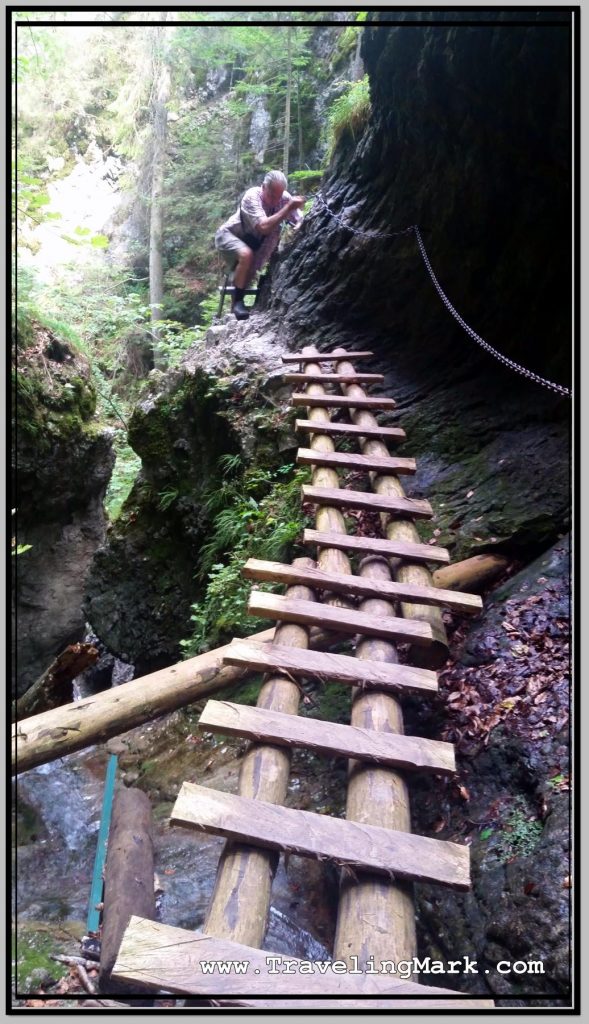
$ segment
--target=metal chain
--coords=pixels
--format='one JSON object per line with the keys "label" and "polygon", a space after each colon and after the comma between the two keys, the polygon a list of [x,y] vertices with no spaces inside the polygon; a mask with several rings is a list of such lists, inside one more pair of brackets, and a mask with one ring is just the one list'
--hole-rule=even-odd
{"label": "metal chain", "polygon": [[546,387],[559,394],[570,397],[571,390],[548,380],[524,367],[505,356],[482,339],[464,320],[452,305],[439,284],[431,266],[418,226],[414,225],[399,231],[386,233],[375,231],[362,231],[351,227],[332,211],[319,193],[315,197],[323,208],[345,229],[356,235],[372,238],[390,238],[408,234],[414,231],[422,258],[434,285],[445,306],[470,337],[486,351],[511,369],[536,383]]}

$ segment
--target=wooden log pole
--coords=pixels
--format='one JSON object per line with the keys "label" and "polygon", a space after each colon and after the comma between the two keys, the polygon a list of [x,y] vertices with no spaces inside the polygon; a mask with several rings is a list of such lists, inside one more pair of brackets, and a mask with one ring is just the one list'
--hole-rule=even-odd
{"label": "wooden log pole", "polygon": [[[430,623],[436,641],[427,650],[411,648],[410,657],[415,664],[439,669],[446,661],[448,654],[448,641],[440,609],[418,603],[402,602],[400,606],[402,616]],[[381,517],[387,539],[415,543],[420,541],[419,533],[412,520],[399,518],[392,519],[385,513]],[[432,586],[432,577],[427,567],[403,561],[398,564],[393,576],[397,582],[427,586]],[[370,473],[374,492],[385,497],[406,498],[405,492],[397,476],[389,474],[381,475]],[[370,438],[361,443],[362,453],[367,456],[389,457],[390,453],[381,440]],[[350,415],[355,425],[361,426],[376,427],[376,420],[370,411],[358,408]],[[343,387],[347,397],[365,398],[365,391],[357,384]],[[335,365],[338,373],[349,374],[353,365],[345,359]]]}
{"label": "wooden log pole", "polygon": [[[358,956],[360,966],[364,966],[371,955],[377,964],[383,959],[411,959],[416,952],[415,918],[411,885],[368,876],[342,876],[334,950],[334,957],[347,960],[353,955]],[[367,823],[378,822],[386,827],[401,831],[411,831],[409,795],[405,781],[399,772],[358,762],[350,762],[345,819]],[[351,718],[351,725],[399,734],[405,733],[400,702],[389,694],[357,690],[354,695]],[[357,658],[395,663],[399,660],[394,645],[387,641],[364,638],[356,650]],[[363,560],[359,574],[363,578],[390,581],[391,575],[385,560],[370,558]],[[360,605],[361,610],[377,618],[394,614],[394,607],[389,601],[368,597]],[[361,443],[363,454],[386,457],[390,454],[381,440],[369,439]],[[369,412],[357,411],[351,417],[357,425],[375,425],[376,421]],[[348,373],[351,367],[349,362],[336,363],[337,372]],[[384,492],[405,496],[400,486]],[[353,384],[346,392],[354,394],[362,389]],[[412,523],[412,541],[419,541],[419,536]]]}
{"label": "wooden log pole", "polygon": [[433,582],[436,587],[457,591],[478,591],[493,582],[507,570],[510,560],[504,555],[492,553],[486,553],[470,557],[462,561],[446,566],[433,572]]}
{"label": "wooden log pole", "polygon": [[125,984],[111,980],[111,972],[116,960],[122,937],[133,915],[155,921],[154,858],[150,801],[147,795],[139,789],[118,789],[114,799],[105,870],[103,922],[99,976],[100,990],[110,994],[130,990]]}
{"label": "wooden log pole", "polygon": [[[271,886],[277,863],[277,853],[239,843],[226,843],[220,862],[213,895],[204,927],[207,934],[259,947],[263,943],[270,903]],[[282,805],[286,798],[290,769],[290,752],[281,747],[258,743],[250,748],[244,759],[239,782],[239,794]],[[297,684],[283,675],[271,673],[264,683],[257,704],[259,708],[297,715],[301,693]],[[307,649],[309,642],[307,628],[294,623],[278,625],[274,639],[277,644]],[[343,525],[343,518],[338,510],[320,508],[315,521],[327,530],[332,522]],[[331,469],[317,469],[312,480],[318,485],[337,486],[337,475]],[[309,587],[296,585],[287,589],[287,596],[294,599],[313,600],[315,595]],[[315,435],[311,445],[321,450],[332,451],[336,448],[330,439]],[[328,410],[317,407],[310,412],[313,418],[329,421]],[[333,571],[350,562],[344,552],[337,552],[337,563],[330,566]],[[310,383],[309,390],[315,397],[324,394],[323,386]],[[306,369],[311,376],[321,372],[318,364],[308,361]],[[295,560],[295,565],[313,567],[314,563],[309,559]],[[304,350],[306,355],[317,351],[311,347]]]}
{"label": "wooden log pole", "polygon": [[[278,861],[278,855],[275,851],[256,848],[245,843],[229,841],[224,847],[218,867],[214,890],[203,929],[206,934],[239,942],[246,945],[258,947],[262,944],[267,925],[272,883]],[[243,760],[239,780],[239,795],[283,805],[286,796],[290,772],[290,751],[282,747],[256,742],[250,746]],[[258,707],[287,714],[297,715],[300,697],[299,686],[295,681],[280,674],[270,674],[265,679],[257,701]],[[280,644],[306,649],[309,644],[309,634],[307,629],[294,623],[276,627],[275,638]],[[307,587],[297,585],[287,589],[288,596],[312,600],[313,592]],[[310,559],[299,559],[297,564],[310,564]]]}
{"label": "wooden log pole", "polygon": [[[12,726],[12,773],[17,774],[109,739],[139,725],[158,718],[244,680],[249,673],[242,667],[223,666],[223,659],[231,645],[226,645],[108,690],[21,721]],[[311,646],[323,646],[334,637],[314,628],[311,632]],[[267,643],[274,637],[274,628],[257,633],[250,638]]]}

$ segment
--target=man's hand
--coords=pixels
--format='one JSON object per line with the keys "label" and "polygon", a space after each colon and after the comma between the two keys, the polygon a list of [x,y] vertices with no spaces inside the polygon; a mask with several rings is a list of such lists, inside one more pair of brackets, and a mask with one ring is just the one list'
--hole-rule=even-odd
{"label": "man's hand", "polygon": [[306,201],[306,197],[302,196],[292,196],[288,201],[288,205],[290,209],[300,209],[304,205]]}

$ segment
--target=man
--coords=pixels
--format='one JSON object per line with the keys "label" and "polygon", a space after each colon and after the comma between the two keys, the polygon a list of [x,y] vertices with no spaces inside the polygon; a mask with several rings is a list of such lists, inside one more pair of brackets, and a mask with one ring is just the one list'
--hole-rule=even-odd
{"label": "man", "polygon": [[215,237],[215,246],[227,263],[229,270],[234,270],[233,280],[234,288],[232,310],[238,320],[249,318],[249,313],[243,302],[244,292],[258,270],[269,260],[279,242],[281,222],[287,220],[297,228],[303,220],[300,210],[306,200],[302,196],[291,196],[286,189],[287,182],[283,172],[276,170],[266,173],[262,186],[255,186],[246,191],[237,210],[217,231]]}

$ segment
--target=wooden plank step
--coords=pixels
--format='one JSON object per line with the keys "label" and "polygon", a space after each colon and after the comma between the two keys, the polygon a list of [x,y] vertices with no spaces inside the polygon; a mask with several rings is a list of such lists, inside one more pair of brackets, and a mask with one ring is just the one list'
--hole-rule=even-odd
{"label": "wooden plank step", "polygon": [[469,847],[373,825],[335,818],[307,811],[282,807],[268,802],[239,796],[184,782],[171,813],[170,824],[184,826],[254,845],[318,859],[329,858],[338,864],[386,875],[441,884],[460,891],[469,889]]}
{"label": "wooden plank step", "polygon": [[[267,1012],[293,1010],[307,1012],[311,1004],[313,1010],[366,1011],[382,1010],[397,1011],[404,1009],[446,1010],[451,1014],[456,1008],[472,1011],[483,1009],[494,1009],[495,1005],[493,1000],[476,997],[457,997],[460,993],[455,996],[449,995],[447,999],[439,995],[427,997],[411,995],[403,997],[335,998],[314,997],[312,1003],[302,997],[262,998],[251,997],[217,998],[214,1003],[217,1008],[232,1007],[247,1008]],[[422,991],[432,992],[431,988],[421,987]],[[448,994],[454,990],[442,990]]]}
{"label": "wooden plank step", "polygon": [[445,775],[452,775],[456,770],[453,744],[444,742],[372,730],[222,701],[209,700],[201,715],[198,728],[202,730],[290,747],[303,747],[332,756],[341,756],[376,764]]}
{"label": "wooden plank step", "polygon": [[[235,286],[226,286],[220,285],[218,287],[218,291],[227,295],[232,295],[235,291]],[[248,288],[244,290],[244,295],[257,295],[259,289],[255,288]]]}
{"label": "wooden plank step", "polygon": [[386,397],[351,397],[331,394],[316,395],[294,392],[291,397],[291,405],[297,406],[329,408],[375,409],[385,410],[395,408],[396,404],[394,399]]}
{"label": "wooden plank step", "polygon": [[251,580],[281,583],[288,585],[305,585],[315,589],[347,594],[357,595],[364,598],[386,598],[430,605],[445,606],[457,611],[468,614],[475,614],[482,610],[483,604],[480,595],[457,592],[435,587],[381,580],[374,580],[359,576],[325,572],[319,569],[301,568],[273,561],[267,561],[251,558],[245,564],[242,571],[244,577]]}
{"label": "wooden plank step", "polygon": [[341,374],[333,373],[284,373],[283,380],[287,383],[300,383],[304,384],[313,383],[322,383],[355,384],[362,385],[360,384],[382,383],[385,375],[370,373]]}
{"label": "wooden plank step", "polygon": [[[154,991],[162,990],[174,993],[231,1000],[231,1005],[264,1009],[280,1008],[278,999],[293,996],[293,1004],[305,1010],[321,1006],[349,1009],[366,1005],[369,1009],[395,1007],[475,1007],[492,1001],[465,997],[450,989],[422,985],[415,981],[399,979],[398,975],[334,969],[332,964],[344,961],[308,961],[288,955],[272,953],[229,940],[212,937],[202,932],[184,929],[132,916],[123,937],[112,977],[128,983],[139,983]],[[246,965],[222,975],[216,968],[209,972],[205,967],[214,963]],[[313,998],[312,1003],[299,998],[302,991]]]}
{"label": "wooden plank step", "polygon": [[250,595],[248,606],[249,614],[286,622],[293,622],[305,625],[319,625],[324,629],[331,629],[342,634],[373,636],[393,641],[410,642],[417,646],[430,646],[434,641],[433,631],[428,623],[392,615],[379,617],[352,610],[304,600],[298,600],[275,594],[254,590]]}
{"label": "wooden plank step", "polygon": [[368,358],[373,356],[374,352],[364,351],[351,351],[344,354],[337,354],[322,352],[313,355],[309,355],[301,353],[290,353],[282,356],[283,363],[292,363],[296,362],[305,363],[314,362],[319,363],[328,361],[333,362],[355,360]]}
{"label": "wooden plank step", "polygon": [[295,429],[309,433],[333,436],[369,437],[401,441],[406,438],[406,433],[401,427],[371,426],[359,426],[355,424],[350,424],[334,422],[320,422],[316,420],[297,419],[295,423]]}
{"label": "wooden plank step", "polygon": [[302,485],[302,499],[317,504],[348,508],[388,512],[418,518],[431,518],[434,511],[427,500],[384,496],[372,492],[358,491],[341,488],[334,488],[316,487],[312,485]]}
{"label": "wooden plank step", "polygon": [[367,554],[377,554],[386,557],[398,557],[408,561],[425,564],[429,562],[450,563],[450,555],[446,549],[419,543],[386,540],[377,538],[351,536],[344,534],[317,531],[313,529],[305,529],[303,536],[304,543],[316,543],[321,547],[332,547],[337,549]]}
{"label": "wooden plank step", "polygon": [[434,671],[403,665],[357,659],[350,656],[305,650],[278,645],[248,641],[234,640],[226,649],[223,660],[225,664],[240,665],[249,665],[251,669],[265,672],[270,670],[316,678],[322,681],[337,681],[353,685],[373,687],[394,692],[408,692],[435,693],[438,688],[437,677]]}
{"label": "wooden plank step", "polygon": [[323,452],[311,449],[302,448],[298,450],[296,461],[301,464],[305,464],[363,470],[367,472],[373,471],[382,474],[412,474],[416,472],[416,463],[414,458],[403,458],[371,456],[345,452]]}

